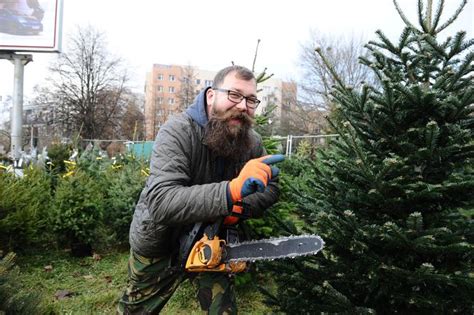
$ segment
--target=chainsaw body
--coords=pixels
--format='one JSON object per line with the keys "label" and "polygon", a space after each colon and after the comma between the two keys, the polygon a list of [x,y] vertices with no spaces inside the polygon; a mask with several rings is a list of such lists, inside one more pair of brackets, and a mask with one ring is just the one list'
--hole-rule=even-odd
{"label": "chainsaw body", "polygon": [[247,262],[299,257],[300,256],[313,255],[320,251],[324,245],[324,241],[317,235],[297,235],[259,240],[252,241],[240,242],[238,233],[236,229],[223,224],[224,219],[222,218],[213,223],[207,225],[201,222],[196,224],[180,241],[179,259],[181,268],[188,272],[214,272],[237,273],[247,270]]}
{"label": "chainsaw body", "polygon": [[223,262],[223,260],[226,256],[226,241],[221,239],[217,236],[215,236],[211,239],[205,234],[200,240],[196,242],[191,251],[186,262],[185,270],[189,272],[216,272],[237,273],[246,270],[247,264],[244,262]]}

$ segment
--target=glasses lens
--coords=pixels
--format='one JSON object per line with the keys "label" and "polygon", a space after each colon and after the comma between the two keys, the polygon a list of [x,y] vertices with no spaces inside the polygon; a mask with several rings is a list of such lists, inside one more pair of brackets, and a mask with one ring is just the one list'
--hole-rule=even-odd
{"label": "glasses lens", "polygon": [[247,104],[251,106],[256,106],[258,102],[258,99],[252,98],[247,98]]}
{"label": "glasses lens", "polygon": [[238,93],[233,91],[229,91],[228,94],[229,101],[230,100],[234,102],[241,102],[243,98],[243,96],[242,95]]}

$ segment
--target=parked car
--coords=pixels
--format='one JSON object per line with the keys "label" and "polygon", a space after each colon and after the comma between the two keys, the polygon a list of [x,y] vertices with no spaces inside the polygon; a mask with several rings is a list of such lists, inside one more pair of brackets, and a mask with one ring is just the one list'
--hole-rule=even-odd
{"label": "parked car", "polygon": [[18,14],[14,11],[9,9],[0,9],[0,32],[5,33],[17,35],[25,35],[32,34],[36,35],[43,31],[43,24],[34,17]]}

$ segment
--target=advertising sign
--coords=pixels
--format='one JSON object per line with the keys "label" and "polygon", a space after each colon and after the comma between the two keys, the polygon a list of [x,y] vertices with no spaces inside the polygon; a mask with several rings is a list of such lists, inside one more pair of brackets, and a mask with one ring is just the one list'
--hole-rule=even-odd
{"label": "advertising sign", "polygon": [[59,52],[61,48],[62,8],[62,0],[0,0],[0,51],[9,51],[13,52],[17,51],[32,52]]}

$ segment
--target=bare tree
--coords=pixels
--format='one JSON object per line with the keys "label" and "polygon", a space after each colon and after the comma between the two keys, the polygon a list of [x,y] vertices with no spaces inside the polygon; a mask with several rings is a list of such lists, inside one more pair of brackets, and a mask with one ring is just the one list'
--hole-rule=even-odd
{"label": "bare tree", "polygon": [[127,105],[126,105],[121,123],[121,134],[123,138],[134,141],[139,140],[145,139],[144,115],[141,109],[143,100],[143,97],[140,97],[135,94],[130,94],[130,96]]}
{"label": "bare tree", "polygon": [[359,63],[359,57],[367,55],[362,39],[335,37],[330,37],[320,33],[316,30],[312,30],[308,41],[301,46],[300,65],[303,75],[298,85],[298,98],[291,93],[284,100],[285,119],[282,123],[282,132],[289,134],[316,134],[324,132],[328,127],[324,116],[333,115],[337,116],[332,105],[330,94],[332,87],[335,83],[333,77],[319,55],[315,50],[320,49],[344,83],[357,88],[364,82],[369,82],[373,83],[374,79],[369,68]]}
{"label": "bare tree", "polygon": [[193,102],[197,94],[196,89],[196,80],[197,76],[196,76],[194,68],[189,65],[184,67],[183,68],[182,77],[180,78],[181,86],[177,96],[178,100],[179,111],[183,110],[189,105]]}
{"label": "bare tree", "polygon": [[359,63],[359,56],[366,56],[367,52],[364,48],[364,43],[362,39],[335,37],[330,37],[320,33],[316,30],[312,30],[310,34],[311,39],[301,46],[300,65],[303,71],[303,78],[299,85],[302,91],[302,100],[307,104],[312,104],[316,107],[326,110],[331,110],[331,101],[329,95],[332,87],[335,83],[326,66],[315,51],[318,47],[333,66],[335,71],[344,82],[345,84],[350,85],[356,88],[364,82],[373,82],[374,79],[369,68]]}
{"label": "bare tree", "polygon": [[56,122],[63,126],[64,136],[69,137],[75,132],[80,132],[81,137],[90,139],[111,137],[117,134],[117,129],[120,125],[121,113],[127,103],[126,95],[128,91],[125,86],[128,80],[127,74],[122,65],[122,60],[118,57],[113,57],[106,47],[104,34],[90,26],[82,28],[80,26],[71,38],[66,53],[60,54],[56,61],[50,66],[51,75],[49,79],[50,85],[39,90],[43,92],[36,98],[38,103],[48,103],[54,107]]}

